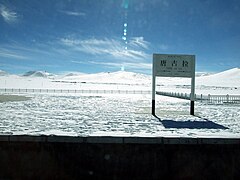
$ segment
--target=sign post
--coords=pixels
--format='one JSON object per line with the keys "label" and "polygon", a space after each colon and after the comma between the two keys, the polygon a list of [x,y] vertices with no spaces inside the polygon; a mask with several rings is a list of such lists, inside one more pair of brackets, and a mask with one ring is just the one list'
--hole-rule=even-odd
{"label": "sign post", "polygon": [[186,55],[166,54],[153,54],[153,58],[152,79],[152,115],[156,116],[155,115],[155,105],[156,85],[156,77],[180,77],[191,78],[191,84],[190,105],[190,115],[194,115],[194,110],[195,90],[195,55]]}

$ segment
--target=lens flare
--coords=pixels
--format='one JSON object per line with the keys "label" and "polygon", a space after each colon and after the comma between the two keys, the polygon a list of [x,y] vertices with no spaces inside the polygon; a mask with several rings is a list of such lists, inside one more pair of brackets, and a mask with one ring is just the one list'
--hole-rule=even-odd
{"label": "lens flare", "polygon": [[124,15],[123,20],[124,18],[123,27],[123,34],[122,38],[125,44],[124,48],[126,52],[128,49],[127,34],[128,20],[127,22],[128,18],[128,12],[129,4],[129,0],[124,0],[122,1],[123,15]]}

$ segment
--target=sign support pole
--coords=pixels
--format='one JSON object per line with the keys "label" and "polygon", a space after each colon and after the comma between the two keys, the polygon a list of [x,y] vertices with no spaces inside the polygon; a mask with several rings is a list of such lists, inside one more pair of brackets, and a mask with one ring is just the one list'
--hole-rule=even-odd
{"label": "sign support pole", "polygon": [[155,96],[156,92],[155,94],[156,89],[155,91],[156,76],[154,74],[154,67],[153,69],[152,84],[152,115],[155,116]]}
{"label": "sign support pole", "polygon": [[193,71],[194,73],[191,79],[191,89],[190,104],[190,115],[193,115],[194,117],[194,108],[195,94],[195,65],[191,68],[193,68]]}
{"label": "sign support pole", "polygon": [[193,115],[194,117],[194,101],[191,100],[190,103],[191,101],[190,106],[190,115]]}

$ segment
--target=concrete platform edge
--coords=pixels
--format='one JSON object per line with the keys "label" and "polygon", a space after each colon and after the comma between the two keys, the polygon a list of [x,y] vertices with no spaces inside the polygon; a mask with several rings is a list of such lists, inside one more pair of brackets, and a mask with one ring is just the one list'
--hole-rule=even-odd
{"label": "concrete platform edge", "polygon": [[75,136],[57,136],[53,135],[47,136],[43,135],[39,136],[25,135],[0,135],[0,142],[36,142],[63,143],[97,143],[110,144],[108,143],[115,144],[188,144],[192,145],[196,144],[240,144],[240,138],[196,138],[176,137],[124,137],[102,136],[91,136],[87,137]]}

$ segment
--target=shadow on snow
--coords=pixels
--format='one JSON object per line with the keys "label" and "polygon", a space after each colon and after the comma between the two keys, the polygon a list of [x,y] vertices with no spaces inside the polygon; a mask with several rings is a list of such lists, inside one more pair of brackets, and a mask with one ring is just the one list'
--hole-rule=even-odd
{"label": "shadow on snow", "polygon": [[[228,129],[228,128],[224,126],[211,121],[206,119],[204,119],[200,121],[194,121],[190,120],[184,121],[166,120],[161,120],[159,117],[155,116],[155,117],[159,119],[159,120],[163,125],[166,128],[173,128],[180,129],[184,128],[191,129]],[[203,119],[200,117],[199,117],[199,118]]]}

